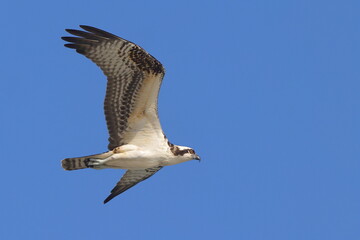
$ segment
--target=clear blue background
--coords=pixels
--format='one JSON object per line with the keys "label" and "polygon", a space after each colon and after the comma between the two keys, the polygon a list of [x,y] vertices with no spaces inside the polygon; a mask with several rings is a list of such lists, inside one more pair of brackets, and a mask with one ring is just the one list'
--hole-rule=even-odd
{"label": "clear blue background", "polygon": [[[360,66],[360,2],[343,0],[314,1],[274,0],[216,1],[41,1],[6,1],[1,2],[0,15],[1,39],[0,136],[1,160],[0,239],[235,239],[258,240],[360,239],[360,125]],[[80,24],[93,25],[139,44],[163,63],[167,70],[159,100],[161,121],[165,132],[173,143],[193,147],[202,157],[202,163],[194,161],[168,167],[105,205],[101,204],[122,174],[121,170],[86,170],[67,172],[60,167],[60,159],[103,152],[107,145],[107,132],[102,108],[106,81],[101,71],[86,58],[63,46],[62,36],[66,36],[65,28],[76,28]]]}

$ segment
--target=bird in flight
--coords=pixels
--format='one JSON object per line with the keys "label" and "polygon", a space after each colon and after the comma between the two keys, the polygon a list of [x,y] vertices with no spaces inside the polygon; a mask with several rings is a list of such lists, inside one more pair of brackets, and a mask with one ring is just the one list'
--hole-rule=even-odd
{"label": "bird in flight", "polygon": [[171,144],[164,134],[158,116],[158,95],[165,70],[161,63],[139,46],[129,41],[107,32],[90,26],[80,25],[83,30],[66,29],[66,31],[74,36],[61,38],[68,42],[65,46],[72,49],[88,58],[98,65],[107,77],[107,84],[104,108],[109,135],[108,151],[103,153],[81,157],[62,159],[62,167],[66,170],[75,170],[87,168],[100,169],[110,168],[127,170],[120,180],[112,190],[110,195],[103,201],[105,203],[142,181],[150,177],[165,166],[173,165],[191,160],[201,160],[192,148]]}

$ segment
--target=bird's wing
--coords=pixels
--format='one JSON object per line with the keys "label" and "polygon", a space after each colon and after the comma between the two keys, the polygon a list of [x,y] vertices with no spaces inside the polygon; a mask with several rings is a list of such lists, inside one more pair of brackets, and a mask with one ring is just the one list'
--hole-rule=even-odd
{"label": "bird's wing", "polygon": [[84,31],[70,29],[66,29],[67,32],[78,37],[62,37],[62,39],[69,42],[65,47],[76,49],[77,52],[84,55],[98,65],[107,77],[108,81],[104,106],[105,113],[109,134],[109,150],[113,150],[115,147],[130,143],[146,147],[150,147],[155,144],[166,144],[158,117],[157,110],[157,104],[158,94],[165,71],[161,63],[136,44],[104,31],[93,27],[81,25],[80,26]]}
{"label": "bird's wing", "polygon": [[121,179],[117,184],[111,191],[111,193],[104,201],[104,203],[106,203],[115,197],[120,194],[139,183],[140,182],[145,180],[153,175],[163,167],[160,166],[158,167],[151,168],[136,170],[127,170],[126,172]]}

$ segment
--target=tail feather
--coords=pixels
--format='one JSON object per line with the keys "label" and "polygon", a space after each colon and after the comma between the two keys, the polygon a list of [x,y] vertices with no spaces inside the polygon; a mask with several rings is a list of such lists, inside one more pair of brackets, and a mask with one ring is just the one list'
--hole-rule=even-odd
{"label": "tail feather", "polygon": [[65,170],[75,170],[87,168],[89,167],[88,163],[90,158],[104,159],[108,157],[114,153],[111,151],[100,154],[92,155],[88,156],[71,158],[67,158],[63,160],[62,161],[62,166],[64,169]]}
{"label": "tail feather", "polygon": [[66,170],[74,170],[83,169],[88,167],[87,163],[89,160],[89,158],[87,157],[80,157],[78,158],[67,158],[63,160],[62,161],[62,167]]}

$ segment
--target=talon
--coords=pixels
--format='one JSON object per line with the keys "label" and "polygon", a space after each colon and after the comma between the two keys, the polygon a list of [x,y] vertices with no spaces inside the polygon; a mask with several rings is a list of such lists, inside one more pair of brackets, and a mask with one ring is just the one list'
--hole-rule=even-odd
{"label": "talon", "polygon": [[94,167],[90,164],[90,159],[85,159],[84,164],[85,162],[86,167],[90,168]]}
{"label": "talon", "polygon": [[102,161],[98,159],[94,159],[90,158],[85,160],[85,165],[90,168],[94,168],[94,167],[102,165]]}

